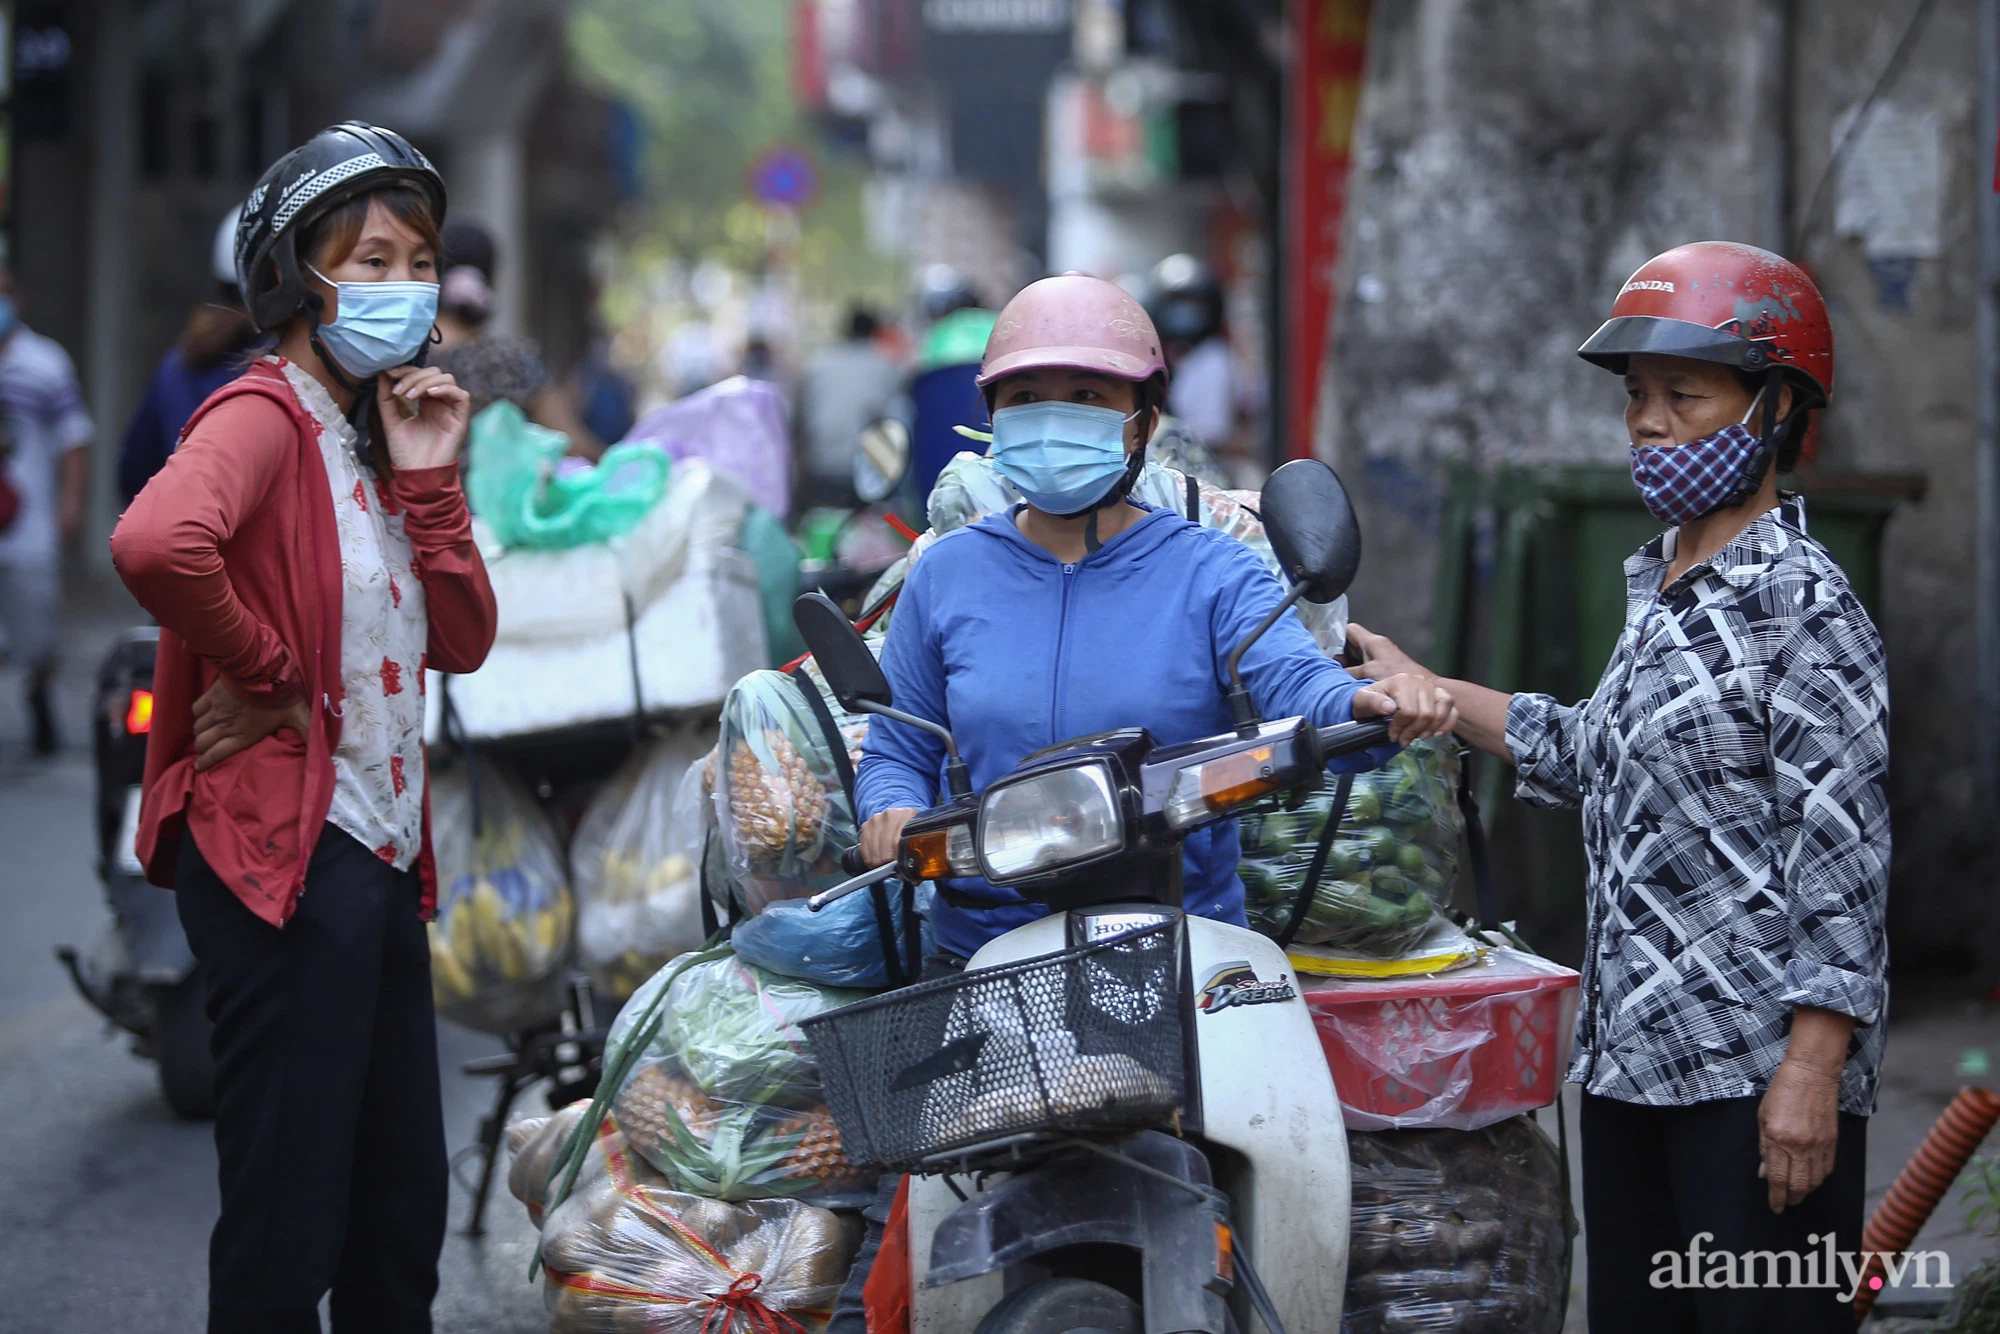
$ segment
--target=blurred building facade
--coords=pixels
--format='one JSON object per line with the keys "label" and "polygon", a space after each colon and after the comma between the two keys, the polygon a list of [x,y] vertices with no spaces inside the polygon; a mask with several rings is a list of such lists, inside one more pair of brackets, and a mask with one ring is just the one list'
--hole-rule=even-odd
{"label": "blurred building facade", "polygon": [[[151,370],[209,287],[210,246],[216,224],[276,156],[327,124],[355,116],[404,132],[439,164],[449,183],[451,212],[492,229],[500,246],[497,327],[540,338],[552,366],[565,369],[581,354],[590,332],[589,244],[626,195],[617,171],[617,112],[564,77],[561,0],[341,0],[17,0],[11,16],[16,75],[11,105],[10,246],[25,320],[72,351],[100,429],[91,556],[108,567],[103,539],[115,517],[112,481],[118,438]],[[26,71],[18,57],[23,50],[66,53],[58,68]]]}

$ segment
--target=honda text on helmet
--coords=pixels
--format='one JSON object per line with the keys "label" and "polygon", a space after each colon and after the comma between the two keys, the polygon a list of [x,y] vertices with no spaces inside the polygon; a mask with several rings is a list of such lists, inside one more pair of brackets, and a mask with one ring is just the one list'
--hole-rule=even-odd
{"label": "honda text on helmet", "polygon": [[[1795,464],[1814,410],[1830,403],[1834,363],[1833,338],[1823,298],[1804,270],[1780,256],[1751,246],[1726,242],[1698,242],[1671,249],[1641,266],[1622,287],[1608,319],[1578,350],[1583,359],[1622,375],[1634,355],[1681,357],[1730,367],[1756,395],[1745,419],[1697,440],[1669,445],[1633,445],[1633,477],[1649,509],[1663,522],[1678,525],[1741,503],[1757,492],[1774,460],[1782,472]],[[1793,410],[1779,422],[1781,390],[1790,387]],[[1749,422],[1753,414],[1761,417],[1754,432]]]}
{"label": "honda text on helmet", "polygon": [[394,185],[408,186],[425,198],[432,218],[441,225],[447,208],[443,178],[427,158],[396,132],[352,120],[328,128],[280,159],[265,172],[245,202],[235,237],[235,270],[245,304],[260,329],[276,330],[304,311],[314,315],[311,344],[337,381],[350,392],[385,369],[418,361],[430,336],[438,305],[438,284],[429,281],[334,283],[319,275],[336,293],[336,316],[331,322],[317,322],[326,302],[304,280],[302,270],[311,267],[297,250],[297,237],[316,219],[352,199]]}
{"label": "honda text on helmet", "polygon": [[[1111,282],[1078,273],[1043,279],[1023,289],[1002,310],[987,343],[977,383],[985,395],[993,423],[992,459],[996,470],[1036,509],[1059,518],[1090,514],[1124,500],[1144,465],[1144,447],[1126,449],[1126,425],[1163,400],[1167,373],[1158,333],[1140,302]],[[1137,410],[1131,414],[1087,403],[1043,400],[995,408],[997,384],[1009,376],[1044,370],[1074,371],[1136,384]]]}

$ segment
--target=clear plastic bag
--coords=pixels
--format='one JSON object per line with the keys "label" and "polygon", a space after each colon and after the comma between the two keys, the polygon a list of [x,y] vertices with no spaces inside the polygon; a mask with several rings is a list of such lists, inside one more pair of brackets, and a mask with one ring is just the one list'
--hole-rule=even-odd
{"label": "clear plastic bag", "polygon": [[570,859],[576,892],[578,957],[597,991],[609,999],[623,999],[671,959],[700,947],[705,938],[700,898],[700,864],[703,831],[699,768],[709,744],[706,734],[686,730],[662,736],[638,752],[594,798],[576,829]]}
{"label": "clear plastic bag", "polygon": [[[1345,817],[1335,838],[1317,890],[1295,937],[1299,943],[1326,946],[1387,958],[1403,954],[1430,930],[1435,910],[1447,904],[1455,878],[1462,821],[1456,801],[1459,761],[1455,745],[1447,739],[1413,743],[1381,769],[1355,774]],[[1250,926],[1275,940],[1288,924],[1334,800],[1336,779],[1329,778],[1327,786],[1309,795],[1296,810],[1256,810],[1239,818],[1240,871]]]}
{"label": "clear plastic bag", "polygon": [[779,1329],[821,1334],[859,1246],[860,1221],[794,1200],[769,1199],[730,1203],[673,1190],[645,1177],[639,1158],[620,1144],[606,1121],[610,1142],[600,1151],[606,1170],[552,1211],[544,1228],[541,1253],[551,1334],[757,1334]]}
{"label": "clear plastic bag", "polygon": [[840,857],[859,840],[853,809],[825,728],[803,691],[818,691],[846,746],[849,764],[858,763],[867,718],[843,713],[813,668],[806,668],[807,682],[777,671],[751,672],[732,688],[723,706],[714,797],[721,836],[744,913],[755,915],[774,902],[807,896],[845,880]]}
{"label": "clear plastic bag", "polygon": [[664,969],[633,994],[614,1022],[607,1039],[607,1079],[624,1064],[611,1053],[634,1051],[608,1110],[634,1149],[660,1170],[677,1189],[724,1200],[796,1197],[827,1205],[860,1207],[871,1197],[874,1179],[847,1159],[799,1021],[860,999],[867,993],[822,987],[759,970],[725,949],[686,957]]}
{"label": "clear plastic bag", "polygon": [[1343,1334],[1558,1334],[1567,1304],[1567,1250],[1561,1168],[1555,1146],[1532,1120],[1524,1115],[1475,1131],[1426,1130],[1350,1133],[1348,1141],[1352,1194],[1347,1293],[1341,1324]]}
{"label": "clear plastic bag", "polygon": [[[586,1099],[571,1103],[547,1116],[522,1118],[509,1125],[506,1131],[509,1160],[508,1189],[523,1204],[537,1229],[544,1225],[549,1193],[558,1181],[565,1148],[586,1117],[591,1103]],[[627,1149],[626,1140],[613,1119],[606,1117],[587,1152],[572,1192],[594,1188],[607,1172],[607,1155]],[[630,1174],[643,1184],[665,1185],[665,1179],[642,1158],[630,1154]]]}
{"label": "clear plastic bag", "polygon": [[529,422],[519,407],[502,399],[482,410],[470,425],[469,500],[503,546],[551,550],[605,541],[631,531],[666,492],[670,460],[658,450],[643,446],[613,446],[592,466],[564,468],[568,437]]}
{"label": "clear plastic bag", "polygon": [[432,828],[439,889],[436,915],[429,928],[434,998],[439,1013],[456,1022],[489,1032],[505,1034],[558,1016],[565,1004],[572,943],[573,899],[557,834],[529,794],[499,768],[476,759],[431,777]]}

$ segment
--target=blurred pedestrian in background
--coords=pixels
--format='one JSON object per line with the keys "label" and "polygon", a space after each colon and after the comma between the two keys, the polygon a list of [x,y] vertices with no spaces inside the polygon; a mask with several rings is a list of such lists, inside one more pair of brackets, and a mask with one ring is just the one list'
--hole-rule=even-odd
{"label": "blurred pedestrian in background", "polygon": [[554,379],[535,341],[494,331],[488,327],[496,306],[497,250],[491,234],[476,222],[453,220],[442,229],[444,252],[436,328],[440,339],[428,362],[449,374],[469,393],[475,417],[496,401],[512,401],[531,421],[569,437],[571,453],[593,459],[602,454],[605,443],[585,425],[566,389]]}
{"label": "blurred pedestrian in background", "polygon": [[235,232],[241,211],[240,206],[226,213],[215,232],[209,267],[213,291],[191,310],[177,341],[162,358],[123,436],[117,476],[121,498],[128,504],[172,454],[182,428],[207,396],[240,374],[259,335],[240,299],[234,265]]}
{"label": "blurred pedestrian in background", "polygon": [[1235,430],[1238,404],[1237,373],[1225,329],[1223,291],[1212,270],[1193,255],[1176,253],[1159,262],[1152,274],[1149,308],[1163,341],[1172,376],[1165,409],[1213,451],[1228,451]]}
{"label": "blurred pedestrian in background", "polygon": [[868,423],[883,417],[900,385],[901,371],[877,343],[879,320],[866,306],[857,303],[848,310],[844,339],[816,352],[808,361],[801,376],[800,411],[803,448],[803,506],[851,507],[854,503],[853,462],[858,435]]}
{"label": "blurred pedestrian in background", "polygon": [[87,495],[93,423],[86,409],[71,359],[59,344],[25,327],[15,304],[12,271],[0,260],[0,406],[7,414],[0,446],[7,483],[19,502],[12,520],[0,527],[0,624],[10,659],[26,668],[33,753],[51,755],[60,743],[50,692],[60,641],[62,550],[81,530]]}

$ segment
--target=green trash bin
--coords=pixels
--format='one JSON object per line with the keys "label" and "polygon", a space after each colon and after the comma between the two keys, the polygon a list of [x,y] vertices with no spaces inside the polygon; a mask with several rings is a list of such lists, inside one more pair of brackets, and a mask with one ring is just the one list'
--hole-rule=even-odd
{"label": "green trash bin", "polygon": [[[1644,508],[1625,468],[1608,466],[1508,467],[1490,472],[1465,467],[1453,474],[1445,510],[1434,611],[1434,655],[1438,670],[1507,691],[1534,690],[1571,703],[1593,691],[1624,627],[1626,608],[1625,560],[1660,533],[1661,524]],[[1512,799],[1511,769],[1484,757],[1477,768],[1480,804],[1495,838],[1495,867],[1506,915],[1520,917],[1531,942],[1571,963],[1582,945],[1584,866],[1579,819],[1574,812],[1541,812]],[[1901,473],[1791,478],[1805,497],[1808,528],[1841,566],[1862,603],[1875,613],[1881,597],[1881,539],[1887,520],[1902,502],[1922,496],[1922,478]]]}

